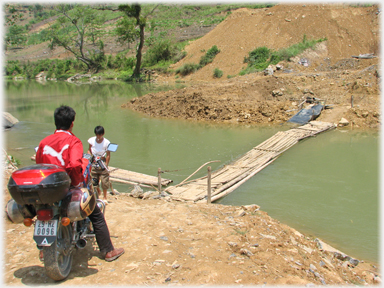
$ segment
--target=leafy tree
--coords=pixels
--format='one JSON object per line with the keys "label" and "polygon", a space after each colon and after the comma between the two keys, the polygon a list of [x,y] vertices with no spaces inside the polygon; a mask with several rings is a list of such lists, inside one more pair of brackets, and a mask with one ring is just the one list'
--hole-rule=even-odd
{"label": "leafy tree", "polygon": [[136,59],[136,65],[131,78],[140,79],[140,72],[142,57],[142,50],[144,45],[144,41],[145,39],[144,35],[147,19],[147,18],[157,7],[156,5],[155,7],[151,12],[144,16],[141,15],[142,10],[142,6],[138,4],[127,5],[125,4],[123,5],[119,5],[118,8],[121,12],[122,11],[127,18],[132,18],[136,20],[136,26],[140,27],[139,28],[139,44],[137,48]]}
{"label": "leafy tree", "polygon": [[84,51],[90,46],[89,41],[95,43],[96,32],[98,25],[102,24],[104,20],[99,14],[100,14],[97,10],[91,9],[89,6],[75,5],[72,10],[72,6],[63,4],[59,4],[55,8],[60,15],[56,22],[50,28],[50,35],[51,39],[50,48],[52,49],[57,46],[61,46],[71,53],[80,61],[86,65],[89,71],[96,73],[101,66],[101,62],[104,58],[103,44],[100,41],[98,49],[94,48],[90,51]]}
{"label": "leafy tree", "polygon": [[123,18],[117,24],[117,26],[114,31],[117,36],[118,36],[117,40],[121,45],[128,44],[128,49],[129,47],[129,43],[130,43],[134,42],[138,37],[139,39],[139,34],[137,30],[135,30],[135,19]]}
{"label": "leafy tree", "polygon": [[9,45],[21,45],[25,44],[27,40],[26,31],[24,26],[14,25],[13,25],[8,28],[8,32],[6,35],[6,43]]}

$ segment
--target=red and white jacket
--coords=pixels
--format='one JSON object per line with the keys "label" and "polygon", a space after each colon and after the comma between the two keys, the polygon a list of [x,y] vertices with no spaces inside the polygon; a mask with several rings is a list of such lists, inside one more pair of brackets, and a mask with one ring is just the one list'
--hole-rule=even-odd
{"label": "red and white jacket", "polygon": [[71,179],[71,186],[82,186],[84,181],[83,170],[83,146],[81,140],[68,130],[56,130],[52,135],[48,136],[41,141],[36,155],[36,163],[39,164],[45,163],[46,164],[54,164],[63,167],[69,175]]}

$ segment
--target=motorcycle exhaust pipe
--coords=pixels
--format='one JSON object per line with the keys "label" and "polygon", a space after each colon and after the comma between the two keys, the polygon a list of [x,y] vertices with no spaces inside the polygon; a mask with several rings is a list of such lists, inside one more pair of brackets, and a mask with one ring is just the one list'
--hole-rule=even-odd
{"label": "motorcycle exhaust pipe", "polygon": [[87,243],[88,242],[84,239],[79,239],[76,244],[76,247],[80,249],[86,248],[85,247]]}

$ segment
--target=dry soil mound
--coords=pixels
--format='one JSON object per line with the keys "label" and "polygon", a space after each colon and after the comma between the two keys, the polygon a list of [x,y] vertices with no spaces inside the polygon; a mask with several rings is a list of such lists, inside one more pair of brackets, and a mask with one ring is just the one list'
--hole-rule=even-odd
{"label": "dry soil mound", "polygon": [[271,8],[250,10],[246,9],[240,9],[234,12],[224,21],[203,37],[193,42],[186,47],[187,55],[183,60],[174,65],[174,70],[186,63],[197,63],[207,50],[216,45],[221,51],[215,58],[213,62],[192,75],[188,76],[186,80],[195,80],[214,81],[213,71],[216,67],[224,72],[223,79],[230,75],[237,75],[245,65],[243,60],[251,50],[264,46],[274,50],[288,47],[303,40],[304,35],[309,39],[327,38],[326,47],[322,52],[321,59],[315,56],[311,59],[313,68],[327,57],[332,65],[342,59],[361,54],[370,53],[379,54],[379,15],[377,6],[367,7],[355,7],[341,4],[335,5],[313,4],[309,5],[298,4],[296,5],[277,5]]}

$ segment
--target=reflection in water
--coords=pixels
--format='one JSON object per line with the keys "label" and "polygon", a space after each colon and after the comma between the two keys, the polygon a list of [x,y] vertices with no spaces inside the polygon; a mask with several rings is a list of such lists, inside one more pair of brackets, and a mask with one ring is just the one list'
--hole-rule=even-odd
{"label": "reflection in water", "polygon": [[[204,163],[219,159],[221,163],[211,163],[212,171],[236,159],[280,130],[289,128],[283,126],[269,127],[222,125],[174,120],[152,119],[120,106],[135,97],[170,88],[147,84],[131,85],[115,81],[85,85],[77,85],[64,82],[48,82],[44,85],[33,81],[24,81],[13,84],[6,82],[5,88],[6,92],[5,109],[19,119],[20,123],[10,130],[5,132],[7,152],[19,159],[23,166],[30,165],[34,147],[46,136],[54,131],[53,112],[59,105],[65,104],[73,107],[77,113],[73,132],[82,140],[84,147],[87,147],[87,139],[92,136],[94,127],[98,125],[104,126],[107,139],[120,145],[118,150],[111,155],[111,166],[127,169],[156,176],[158,167],[167,172],[162,177],[174,180],[174,184],[180,183]],[[379,187],[378,182],[378,133],[334,130],[301,142],[281,155],[277,160],[219,202],[227,205],[258,204],[273,217],[307,234],[321,238],[339,249],[360,259],[378,261],[378,210]],[[117,184],[113,187],[122,192],[130,191],[133,186]],[[206,176],[206,169],[202,169],[194,177]]]}

